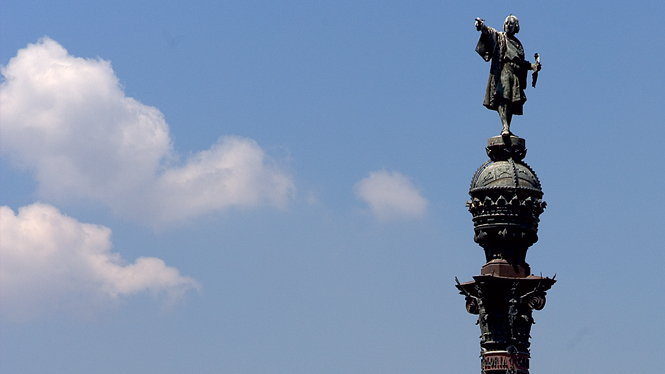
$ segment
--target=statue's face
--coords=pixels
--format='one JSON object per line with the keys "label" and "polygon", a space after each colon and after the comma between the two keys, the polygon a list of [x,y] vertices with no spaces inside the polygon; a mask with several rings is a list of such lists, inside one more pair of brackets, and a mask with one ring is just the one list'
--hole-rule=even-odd
{"label": "statue's face", "polygon": [[512,35],[518,32],[519,32],[519,23],[518,19],[514,16],[510,15],[506,19],[504,23],[504,30],[507,34]]}

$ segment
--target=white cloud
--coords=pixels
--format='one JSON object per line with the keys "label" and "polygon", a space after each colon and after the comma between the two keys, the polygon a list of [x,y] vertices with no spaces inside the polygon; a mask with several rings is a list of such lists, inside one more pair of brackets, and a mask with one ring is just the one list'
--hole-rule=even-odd
{"label": "white cloud", "polygon": [[94,312],[95,307],[106,304],[123,296],[147,291],[156,294],[163,294],[170,303],[178,299],[188,290],[200,288],[200,284],[191,278],[181,276],[176,268],[166,266],[160,258],[141,257],[132,264],[125,264],[118,253],[112,253],[111,230],[103,226],[83,223],[61,214],[54,206],[38,203],[19,208],[17,215],[7,206],[0,207],[0,311],[3,316],[17,320],[29,319],[54,310],[66,310],[85,314]]}
{"label": "white cloud", "polygon": [[179,217],[202,213],[212,210],[221,209],[231,205],[254,206],[265,202],[280,207],[286,207],[294,187],[291,177],[266,163],[264,151],[252,140],[236,137],[227,137],[210,149],[193,155],[184,166],[168,168],[161,176],[156,186],[159,200],[169,202],[168,212],[170,216]]}
{"label": "white cloud", "polygon": [[250,139],[235,137],[222,137],[211,149],[194,154],[182,165],[173,165],[180,158],[174,153],[168,126],[162,113],[156,108],[145,105],[125,95],[109,62],[99,59],[85,59],[72,56],[56,42],[47,38],[20,50],[1,71],[6,80],[0,87],[0,148],[15,164],[33,171],[43,198],[63,202],[84,198],[103,203],[112,208],[116,213],[155,224],[167,223],[234,206],[252,207],[262,204],[285,207],[294,194],[295,188],[291,177],[272,162],[258,144]]}
{"label": "white cloud", "polygon": [[373,215],[380,221],[387,221],[399,219],[404,219],[417,218],[423,216],[429,202],[421,196],[419,192],[407,177],[398,172],[377,171],[370,172],[369,176],[361,180],[353,187],[357,197],[367,203]]}

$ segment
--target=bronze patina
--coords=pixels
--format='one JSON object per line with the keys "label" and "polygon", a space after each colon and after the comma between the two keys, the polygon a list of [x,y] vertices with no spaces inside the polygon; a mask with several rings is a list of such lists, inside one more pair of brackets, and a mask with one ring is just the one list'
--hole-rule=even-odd
{"label": "bronze patina", "polygon": [[493,60],[485,98],[485,106],[498,111],[503,125],[502,134],[488,139],[486,150],[489,159],[479,167],[472,179],[467,206],[473,217],[474,229],[474,241],[482,247],[485,253],[486,263],[482,266],[480,275],[474,276],[472,281],[461,283],[455,278],[460,294],[465,295],[467,312],[478,315],[477,323],[481,331],[481,369],[483,374],[528,374],[529,370],[531,326],[534,322],[533,311],[544,309],[546,293],[556,281],[552,278],[532,275],[530,267],[526,260],[527,251],[538,239],[537,233],[541,215],[546,207],[540,182],[535,172],[524,160],[527,151],[525,140],[510,133],[510,121],[513,114],[522,114],[522,106],[526,99],[523,91],[526,86],[526,70],[533,70],[532,84],[535,85],[540,67],[539,57],[536,53],[536,63],[532,64],[525,60],[522,45],[513,35],[519,31],[519,23],[515,16],[509,15],[504,24],[504,32],[499,32],[485,25],[482,19],[476,19],[476,27],[482,34],[476,50],[487,61]]}
{"label": "bronze patina", "polygon": [[501,134],[505,136],[510,135],[510,126],[513,115],[523,115],[523,105],[527,99],[525,93],[528,71],[533,70],[532,84],[535,88],[538,72],[541,68],[540,59],[537,53],[535,57],[537,61],[533,64],[526,60],[523,46],[515,36],[520,30],[519,21],[512,13],[505,20],[502,33],[484,24],[484,19],[476,18],[475,23],[476,29],[481,32],[480,39],[476,47],[476,52],[486,61],[491,61],[490,72],[483,104],[487,108],[498,112],[503,126]]}

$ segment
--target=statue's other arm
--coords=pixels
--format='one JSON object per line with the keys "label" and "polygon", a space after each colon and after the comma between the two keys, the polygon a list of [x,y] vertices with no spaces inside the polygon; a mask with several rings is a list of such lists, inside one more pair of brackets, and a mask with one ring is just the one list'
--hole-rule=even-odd
{"label": "statue's other arm", "polygon": [[541,70],[542,66],[540,62],[538,61],[535,63],[531,63],[527,60],[524,60],[524,65],[522,66],[526,66],[527,70],[532,70],[536,71],[536,72]]}

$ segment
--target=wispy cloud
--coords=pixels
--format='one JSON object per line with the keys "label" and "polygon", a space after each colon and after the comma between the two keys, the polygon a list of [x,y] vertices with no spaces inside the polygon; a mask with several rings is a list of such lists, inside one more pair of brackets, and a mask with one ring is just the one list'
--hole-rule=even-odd
{"label": "wispy cloud", "polygon": [[146,292],[165,296],[167,304],[177,300],[188,290],[201,288],[199,283],[192,278],[181,276],[176,268],[166,266],[161,259],[150,257],[140,257],[132,264],[128,264],[116,253],[111,252],[111,230],[105,226],[83,223],[64,215],[51,205],[37,203],[19,208],[17,215],[7,206],[0,207],[0,311],[3,316],[15,320],[23,320],[33,318],[57,310],[87,314],[93,313],[97,307],[103,306],[123,296]]}
{"label": "wispy cloud", "polygon": [[155,225],[167,224],[233,206],[253,207],[265,204],[284,208],[296,192],[292,177],[276,165],[254,140],[238,137],[222,137],[208,150],[196,153],[179,165],[179,155],[174,153],[167,123],[160,111],[125,95],[109,62],[99,59],[86,59],[72,56],[58,43],[48,38],[22,49],[2,70],[5,80],[0,89],[0,148],[15,164],[33,171],[41,196],[48,200],[59,202],[84,198],[105,204],[118,214]]}
{"label": "wispy cloud", "polygon": [[361,180],[354,186],[354,190],[357,197],[367,203],[373,215],[380,221],[388,221],[402,219],[411,219],[421,217],[425,214],[428,202],[420,193],[407,177],[398,172],[377,171],[370,172],[369,176]]}

